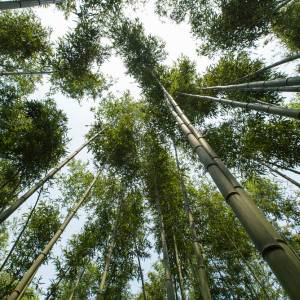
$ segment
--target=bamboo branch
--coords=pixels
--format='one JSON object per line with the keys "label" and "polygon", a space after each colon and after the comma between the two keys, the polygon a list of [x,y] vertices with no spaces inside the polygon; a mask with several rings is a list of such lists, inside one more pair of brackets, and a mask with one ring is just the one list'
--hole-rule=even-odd
{"label": "bamboo branch", "polygon": [[2,10],[6,10],[22,8],[27,8],[31,7],[44,5],[51,4],[56,4],[61,2],[63,0],[27,0],[21,1],[23,0],[19,0],[17,1],[4,1],[0,2],[0,11]]}

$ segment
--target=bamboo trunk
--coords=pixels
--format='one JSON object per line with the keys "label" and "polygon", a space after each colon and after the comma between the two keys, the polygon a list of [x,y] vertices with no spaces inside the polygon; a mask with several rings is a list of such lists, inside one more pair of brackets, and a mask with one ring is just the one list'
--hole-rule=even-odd
{"label": "bamboo trunk", "polygon": [[26,192],[20,197],[7,209],[0,214],[0,224],[3,222],[21,206],[27,199],[41,187],[50,179],[63,167],[72,159],[84,148],[98,136],[101,132],[94,136],[82,145],[56,167],[51,170],[47,175],[40,180],[30,189]]}
{"label": "bamboo trunk", "polygon": [[294,169],[289,168],[285,167],[282,166],[275,163],[269,162],[268,163],[268,164],[284,170],[295,173],[296,174],[300,175],[300,172]]}
{"label": "bamboo trunk", "polygon": [[161,239],[163,254],[163,260],[165,269],[166,283],[167,299],[170,300],[175,300],[175,294],[174,285],[173,287],[171,272],[170,263],[167,244],[166,240],[166,236],[163,217],[160,205],[160,201],[158,192],[157,187],[157,183],[155,183],[155,188],[156,204],[159,218],[160,228]]}
{"label": "bamboo trunk", "polygon": [[180,181],[182,194],[183,194],[184,204],[189,223],[189,226],[192,234],[193,240],[193,248],[197,263],[197,269],[198,267],[197,274],[198,282],[200,286],[200,290],[202,298],[208,300],[212,299],[208,282],[208,280],[204,260],[203,255],[201,251],[202,247],[197,241],[197,235],[195,230],[194,221],[190,208],[186,189],[182,175],[178,157],[177,148],[174,142],[175,157],[177,168],[179,172]]}
{"label": "bamboo trunk", "polygon": [[300,110],[294,109],[285,108],[277,106],[261,104],[257,103],[246,103],[228,99],[206,96],[184,93],[179,92],[179,94],[192,97],[210,101],[215,102],[221,103],[223,104],[241,108],[248,110],[254,110],[267,113],[268,114],[275,115],[284,116],[297,119],[300,119]]}
{"label": "bamboo trunk", "polygon": [[60,237],[69,223],[82,205],[89,195],[91,190],[100,174],[101,173],[97,173],[93,180],[80,199],[73,207],[69,212],[64,221],[57,231],[45,247],[43,251],[37,257],[29,269],[24,275],[15,288],[11,294],[6,300],[14,300],[18,299],[20,295],[24,292],[26,288],[30,283],[41,264],[42,264],[54,245]]}
{"label": "bamboo trunk", "polygon": [[69,300],[72,300],[75,294],[75,292],[84,274],[85,270],[84,268],[78,277],[76,281],[75,285],[72,289],[71,296],[70,294]]}
{"label": "bamboo trunk", "polygon": [[[0,76],[10,76],[27,75],[49,75],[53,73],[53,71],[10,71],[12,72],[9,71],[5,72],[0,72]],[[2,3],[1,1],[0,4]]]}
{"label": "bamboo trunk", "polygon": [[251,82],[239,84],[221,86],[217,86],[203,87],[200,89],[207,90],[232,90],[259,89],[276,88],[287,87],[291,87],[298,86],[298,89],[300,89],[299,84],[300,86],[300,76],[295,76],[297,77],[292,77],[267,81],[263,81]]}
{"label": "bamboo trunk", "polygon": [[142,283],[143,299],[146,300],[147,300],[146,292],[145,288],[145,284],[144,280],[143,271],[141,266],[140,257],[138,253],[137,247],[135,247],[137,259],[138,261],[138,267],[140,275],[140,278]]}
{"label": "bamboo trunk", "polygon": [[300,188],[300,183],[286,175],[279,171],[273,168],[269,165],[264,163],[261,163],[265,166],[272,172],[273,172],[280,176],[284,178],[299,188]]}
{"label": "bamboo trunk", "polygon": [[101,277],[99,289],[97,293],[96,300],[105,300],[105,286],[108,273],[109,267],[111,260],[113,251],[116,243],[115,238],[116,237],[118,220],[121,210],[122,200],[120,200],[118,204],[118,207],[117,216],[113,226],[111,237],[109,242],[107,254],[105,260],[104,270]]}
{"label": "bamboo trunk", "polygon": [[281,284],[292,300],[298,300],[300,293],[300,286],[298,283],[300,276],[300,260],[294,251],[288,246],[286,242],[275,230],[255,204],[249,197],[234,177],[213,151],[204,138],[195,128],[187,118],[174,100],[164,87],[159,83],[164,93],[167,104],[178,125],[199,157],[205,169],[209,173],[227,202],[231,207],[251,238],[257,248],[268,263]]}
{"label": "bamboo trunk", "polygon": [[[269,65],[258,70],[250,74],[240,78],[237,80],[236,81],[236,82],[253,77],[258,75],[266,71],[267,70],[271,69],[278,66],[292,61],[300,58],[300,53],[297,53],[297,54],[287,57],[281,60]],[[289,1],[288,1],[286,2],[291,2]]]}
{"label": "bamboo trunk", "polygon": [[173,233],[173,238],[175,254],[176,264],[178,275],[179,283],[179,287],[181,295],[181,299],[184,300],[186,300],[186,298],[184,286],[184,282],[181,265],[177,244],[175,235]]}
{"label": "bamboo trunk", "polygon": [[0,268],[0,272],[2,271],[10,257],[14,251],[14,250],[18,244],[23,234],[26,229],[33,214],[39,201],[43,188],[41,188],[39,192],[38,196],[34,205],[30,212],[24,225],[18,236],[8,254],[7,255]]}
{"label": "bamboo trunk", "polygon": [[2,10],[6,10],[22,8],[27,8],[44,5],[51,4],[55,4],[61,2],[61,0],[27,0],[21,1],[23,0],[19,0],[15,1],[6,1],[0,2],[0,11]]}

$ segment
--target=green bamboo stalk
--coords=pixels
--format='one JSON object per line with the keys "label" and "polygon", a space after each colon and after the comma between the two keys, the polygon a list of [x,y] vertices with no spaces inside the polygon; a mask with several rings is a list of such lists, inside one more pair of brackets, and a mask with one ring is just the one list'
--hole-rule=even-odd
{"label": "green bamboo stalk", "polygon": [[11,206],[2,212],[0,214],[0,224],[3,222],[21,206],[27,199],[41,187],[59,171],[63,167],[71,160],[84,148],[96,138],[101,132],[99,132],[86,142],[82,145],[75,151],[73,153],[60,163],[59,163],[57,167],[53,168],[46,176],[41,179],[31,188],[20,197],[17,199],[15,201]]}
{"label": "green bamboo stalk", "polygon": [[232,85],[218,86],[203,87],[200,89],[205,90],[248,90],[252,89],[258,91],[259,89],[268,90],[268,88],[277,88],[275,89],[286,87],[298,87],[296,88],[300,90],[300,76],[295,76],[297,77],[292,77],[267,81],[247,82],[249,83],[235,84]]}
{"label": "green bamboo stalk", "polygon": [[15,300],[19,298],[23,293],[32,280],[34,276],[41,264],[42,264],[54,245],[60,237],[69,223],[73,218],[79,209],[88,197],[97,179],[101,172],[98,172],[87,189],[86,190],[83,195],[80,199],[73,207],[69,212],[65,219],[57,231],[45,247],[44,249],[38,256],[27,271],[14,289],[13,291],[7,299],[8,300]]}
{"label": "green bamboo stalk", "polygon": [[202,252],[202,247],[197,240],[197,236],[194,223],[194,219],[191,211],[187,193],[182,174],[179,161],[176,144],[173,141],[174,148],[176,165],[179,173],[179,177],[182,195],[183,195],[184,205],[187,216],[188,217],[189,225],[193,239],[193,248],[197,263],[197,268],[198,268],[196,276],[197,276],[199,285],[200,285],[200,290],[202,298],[208,300],[212,299],[209,286],[205,265],[204,258]]}
{"label": "green bamboo stalk", "polygon": [[300,278],[300,260],[294,251],[288,246],[286,242],[275,230],[255,204],[249,197],[241,186],[227,168],[219,159],[214,152],[209,150],[209,145],[201,135],[190,122],[172,97],[160,83],[165,96],[166,102],[178,125],[186,137],[202,163],[214,181],[227,202],[231,207],[253,241],[256,247],[270,266],[285,290],[292,300],[299,300],[300,290],[300,286],[297,279]]}
{"label": "green bamboo stalk", "polygon": [[163,260],[165,269],[166,283],[167,299],[170,300],[175,300],[175,293],[174,286],[173,286],[171,273],[170,262],[168,251],[167,243],[163,217],[160,204],[160,199],[159,194],[157,188],[157,183],[155,179],[155,189],[156,205],[158,213],[160,228],[161,239],[163,255]]}
{"label": "green bamboo stalk", "polygon": [[72,289],[71,295],[70,296],[68,300],[72,300],[75,294],[75,292],[84,274],[85,270],[85,268],[83,268],[83,269],[79,275],[76,281],[75,285]]}
{"label": "green bamboo stalk", "polygon": [[44,5],[51,4],[56,4],[61,2],[63,0],[27,0],[21,1],[23,0],[19,0],[15,1],[4,1],[0,2],[0,11],[2,10],[6,10],[22,8],[26,8]]}
{"label": "green bamboo stalk", "polygon": [[[0,76],[10,76],[27,75],[49,75],[53,73],[53,71],[10,71],[12,72],[9,71],[5,72],[0,72]],[[1,1],[0,4],[2,3]]]}
{"label": "green bamboo stalk", "polygon": [[9,259],[14,251],[14,250],[18,244],[23,234],[26,229],[33,214],[36,208],[40,198],[43,188],[44,187],[42,187],[39,192],[35,203],[30,212],[23,227],[13,245],[5,259],[2,264],[0,268],[0,272],[2,271],[6,264]]}
{"label": "green bamboo stalk", "polygon": [[186,297],[184,287],[184,280],[182,272],[181,264],[179,256],[179,253],[176,240],[175,234],[173,234],[173,239],[175,254],[175,258],[178,275],[179,283],[179,287],[181,295],[181,299],[184,300],[186,300]]}
{"label": "green bamboo stalk", "polygon": [[145,287],[145,283],[143,274],[143,270],[141,265],[139,253],[136,244],[135,246],[135,250],[138,262],[139,276],[141,280],[142,284],[143,299],[146,300],[147,300],[147,297]]}
{"label": "green bamboo stalk", "polygon": [[293,169],[286,167],[283,166],[272,162],[268,162],[268,164],[284,170],[295,173],[296,174],[300,175],[300,172],[294,169]]}
{"label": "green bamboo stalk", "polygon": [[269,165],[265,163],[261,162],[261,164],[268,168],[270,171],[284,178],[299,188],[300,188],[300,183],[295,180],[284,174],[278,170],[275,169]]}
{"label": "green bamboo stalk", "polygon": [[199,95],[180,92],[177,94],[179,94],[196,98],[210,101],[232,106],[235,107],[243,108],[247,110],[254,110],[264,112],[268,114],[275,115],[284,116],[297,119],[300,119],[300,110],[294,109],[285,108],[277,106],[261,104],[257,103],[247,103],[233,100],[208,96]]}

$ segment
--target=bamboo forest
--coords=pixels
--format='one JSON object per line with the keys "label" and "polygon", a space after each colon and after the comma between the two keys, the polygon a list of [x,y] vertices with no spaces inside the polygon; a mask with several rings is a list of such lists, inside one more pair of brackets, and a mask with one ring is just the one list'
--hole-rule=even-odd
{"label": "bamboo forest", "polygon": [[300,300],[300,0],[8,0],[0,0],[0,300],[219,300]]}

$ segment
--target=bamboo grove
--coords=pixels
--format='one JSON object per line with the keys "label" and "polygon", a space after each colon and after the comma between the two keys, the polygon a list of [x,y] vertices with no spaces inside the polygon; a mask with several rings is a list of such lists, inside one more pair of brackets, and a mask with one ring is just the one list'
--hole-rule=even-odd
{"label": "bamboo grove", "polygon": [[[27,1],[0,1],[0,287],[0,299],[14,300],[19,299],[97,299],[175,300],[200,299],[300,299],[300,201],[299,197],[300,131],[299,77],[300,39],[300,2],[295,0],[239,1],[152,0],[151,4],[155,15],[169,22],[188,25],[195,40],[199,57],[206,57],[210,64],[203,73],[198,71],[199,66],[188,57],[183,55],[170,65],[166,63],[168,55],[164,41],[144,28],[143,21],[128,15],[146,6],[145,1],[115,0],[97,0]],[[84,106],[87,100],[93,99],[92,120],[87,120],[87,132],[75,151],[69,151],[68,112],[59,108],[62,95]],[[138,84],[139,96],[135,98],[129,90],[115,94],[113,80],[103,72],[106,63],[120,57],[128,75]],[[53,41],[50,31],[36,15],[41,8],[64,14],[66,20],[74,20],[65,35]],[[273,41],[280,45],[281,58],[266,65],[260,57],[254,58],[251,52]],[[291,76],[283,72],[285,66],[291,63],[298,69]],[[46,86],[49,91],[43,94],[38,91]],[[151,260],[151,270],[144,271]]]}

